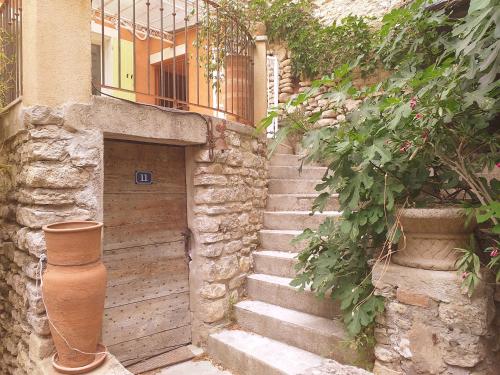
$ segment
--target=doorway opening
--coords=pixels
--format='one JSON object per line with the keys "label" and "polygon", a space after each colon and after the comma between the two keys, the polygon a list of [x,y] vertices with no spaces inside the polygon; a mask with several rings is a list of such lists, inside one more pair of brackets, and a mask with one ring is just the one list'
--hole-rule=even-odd
{"label": "doorway opening", "polygon": [[109,139],[104,141],[104,192],[103,197],[104,245],[103,260],[108,271],[108,279],[103,330],[103,342],[122,364],[128,366],[191,343],[191,320],[189,306],[189,269],[186,240],[187,226],[187,209],[185,155],[184,147]]}

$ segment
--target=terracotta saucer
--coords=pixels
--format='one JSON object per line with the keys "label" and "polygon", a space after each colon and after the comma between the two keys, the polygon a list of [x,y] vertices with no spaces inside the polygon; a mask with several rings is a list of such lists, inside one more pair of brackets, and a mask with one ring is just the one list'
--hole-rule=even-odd
{"label": "terracotta saucer", "polygon": [[55,353],[52,358],[52,364],[56,371],[60,373],[67,374],[82,374],[87,373],[94,369],[98,367],[103,363],[107,356],[107,348],[102,344],[98,344],[96,352],[104,352],[96,355],[94,360],[90,363],[84,366],[72,368],[59,365],[58,363],[58,355],[59,354]]}

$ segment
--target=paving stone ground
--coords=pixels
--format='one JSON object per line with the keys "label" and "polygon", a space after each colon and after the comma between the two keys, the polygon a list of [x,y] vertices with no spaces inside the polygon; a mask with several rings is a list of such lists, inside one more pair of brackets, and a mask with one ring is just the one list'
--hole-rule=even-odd
{"label": "paving stone ground", "polygon": [[218,368],[213,364],[209,361],[188,361],[159,371],[154,375],[234,375],[228,371],[224,371]]}

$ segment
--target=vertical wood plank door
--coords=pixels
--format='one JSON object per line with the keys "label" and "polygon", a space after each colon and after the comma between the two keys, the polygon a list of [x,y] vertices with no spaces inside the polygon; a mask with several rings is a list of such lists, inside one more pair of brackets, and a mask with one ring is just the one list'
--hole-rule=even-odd
{"label": "vertical wood plank door", "polygon": [[[166,352],[191,342],[189,298],[188,262],[185,253],[185,240],[182,233],[187,229],[185,166],[184,151],[182,147],[111,140],[106,140],[104,151],[104,250],[103,259],[108,272],[108,279],[103,332],[103,340],[110,352],[126,365]],[[136,184],[136,172],[150,172],[151,183]]]}

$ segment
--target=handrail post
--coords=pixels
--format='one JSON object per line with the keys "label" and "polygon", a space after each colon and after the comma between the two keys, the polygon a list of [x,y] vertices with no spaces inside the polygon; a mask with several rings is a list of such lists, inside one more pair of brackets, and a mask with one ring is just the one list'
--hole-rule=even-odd
{"label": "handrail post", "polygon": [[267,116],[267,106],[268,102],[267,97],[267,36],[262,33],[260,35],[256,35],[255,40],[254,56],[253,61],[254,65],[253,72],[253,95],[254,99],[253,106],[254,115],[253,117],[255,126],[256,125]]}

